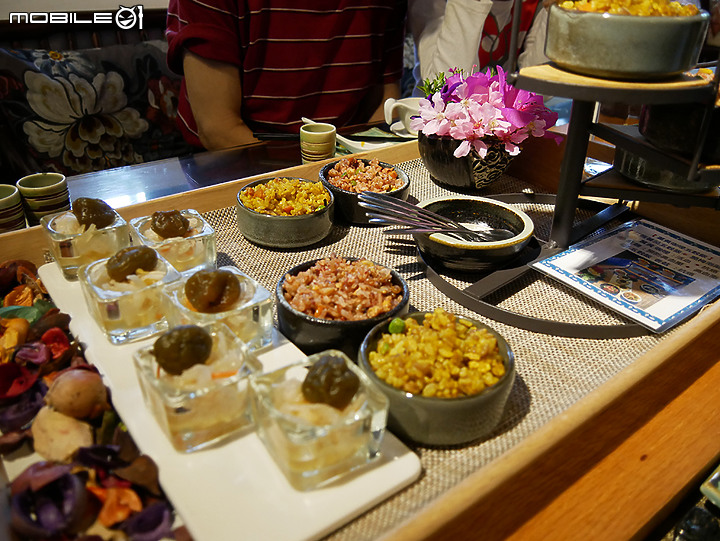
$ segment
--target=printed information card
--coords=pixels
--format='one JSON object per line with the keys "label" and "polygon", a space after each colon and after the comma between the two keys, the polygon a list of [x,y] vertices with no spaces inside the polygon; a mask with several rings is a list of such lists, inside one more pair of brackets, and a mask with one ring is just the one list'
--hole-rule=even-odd
{"label": "printed information card", "polygon": [[559,280],[655,332],[662,332],[674,326],[720,295],[720,250],[708,244],[645,220],[634,220],[604,234],[585,240],[556,255],[535,263],[533,267],[550,276]]}

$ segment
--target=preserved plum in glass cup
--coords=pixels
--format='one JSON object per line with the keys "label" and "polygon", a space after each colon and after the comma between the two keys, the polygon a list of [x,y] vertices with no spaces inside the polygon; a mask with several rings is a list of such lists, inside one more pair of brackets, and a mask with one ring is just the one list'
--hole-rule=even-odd
{"label": "preserved plum in glass cup", "polygon": [[327,350],[308,357],[304,360],[271,372],[253,376],[250,380],[253,414],[261,440],[292,486],[300,490],[309,490],[322,486],[367,464],[378,457],[387,419],[388,400],[345,354],[337,350]]}
{"label": "preserved plum in glass cup", "polygon": [[162,289],[164,285],[180,278],[179,273],[152,249],[146,246],[131,246],[118,251],[111,257],[97,261],[81,268],[79,276],[82,290],[90,312],[110,342],[114,344],[120,344],[151,336],[168,329],[162,301]]}

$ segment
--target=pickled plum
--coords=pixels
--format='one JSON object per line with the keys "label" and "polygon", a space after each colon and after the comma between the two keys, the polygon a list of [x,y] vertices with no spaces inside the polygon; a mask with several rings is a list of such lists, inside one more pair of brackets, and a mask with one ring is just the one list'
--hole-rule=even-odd
{"label": "pickled plum", "polygon": [[230,309],[238,299],[241,293],[240,282],[235,274],[227,270],[221,269],[217,270],[205,270],[197,272],[188,279],[185,286],[185,294],[192,307],[200,312],[209,313],[216,313]]}
{"label": "pickled plum", "polygon": [[212,337],[204,328],[194,325],[181,325],[170,330],[161,335],[156,341],[153,348],[153,352],[157,362],[167,373],[174,375],[180,375],[187,369],[197,364],[203,364],[210,356],[212,349]]}
{"label": "pickled plum", "polygon": [[84,197],[80,197],[73,202],[72,207],[72,211],[78,222],[86,231],[91,225],[95,225],[96,229],[101,229],[110,225],[115,221],[116,215],[114,210],[103,200]]}
{"label": "pickled plum", "polygon": [[146,246],[131,246],[120,250],[108,260],[106,266],[108,275],[114,280],[118,282],[124,282],[130,274],[135,274],[137,270],[141,269],[147,272],[151,271],[155,268],[158,258],[156,251]]}
{"label": "pickled plum", "polygon": [[166,239],[176,237],[185,237],[191,229],[189,220],[185,217],[177,210],[170,210],[168,211],[157,211],[152,214],[151,219],[151,229],[161,237]]}
{"label": "pickled plum", "polygon": [[344,409],[352,400],[360,385],[359,377],[348,368],[344,360],[333,356],[324,356],[314,363],[310,368],[302,384],[302,393],[306,400],[313,403],[324,403],[340,410]]}

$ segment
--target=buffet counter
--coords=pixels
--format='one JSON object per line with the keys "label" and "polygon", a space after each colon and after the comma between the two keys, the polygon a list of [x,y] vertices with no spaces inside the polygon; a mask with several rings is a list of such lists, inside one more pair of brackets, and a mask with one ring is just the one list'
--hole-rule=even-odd
{"label": "buffet counter", "polygon": [[[685,494],[707,475],[720,456],[720,407],[716,393],[720,380],[716,337],[720,329],[720,306],[715,302],[688,321],[665,334],[606,340],[567,338],[532,332],[485,319],[486,323],[505,336],[515,353],[518,377],[502,421],[490,438],[463,447],[433,448],[406,443],[419,456],[423,471],[420,479],[327,536],[331,539],[523,539],[571,539],[642,538],[660,524]],[[147,215],[157,210],[195,208],[212,224],[218,235],[218,264],[235,265],[272,291],[284,271],[299,263],[332,253],[345,256],[362,256],[397,269],[411,286],[411,308],[427,311],[439,307],[470,317],[480,317],[444,296],[425,277],[413,243],[384,236],[380,229],[336,225],[328,238],[307,250],[269,250],[247,242],[236,226],[234,205],[239,188],[262,174],[135,204],[117,210],[126,219]],[[493,300],[506,308],[557,321],[623,325],[623,320],[538,273],[528,273],[522,281],[494,292]],[[543,140],[522,153],[511,170],[480,196],[533,191],[551,193],[561,158]],[[401,166],[411,178],[410,201],[421,200],[447,192],[431,182],[413,141],[373,152],[371,156]],[[48,260],[42,231],[37,227],[1,236],[3,259],[24,258],[40,264]],[[522,208],[534,219],[537,237],[548,239],[553,208],[530,203]],[[282,175],[314,179],[326,161],[283,169]],[[447,277],[462,288],[462,278]]]}

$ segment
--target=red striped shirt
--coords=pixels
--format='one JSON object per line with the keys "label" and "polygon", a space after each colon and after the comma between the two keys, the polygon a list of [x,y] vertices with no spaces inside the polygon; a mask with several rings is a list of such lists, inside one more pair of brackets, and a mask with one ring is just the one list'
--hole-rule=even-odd
{"label": "red striped shirt", "polygon": [[[168,63],[175,72],[182,73],[182,48],[188,49],[201,57],[238,65],[242,87],[242,118],[253,131],[298,132],[302,116],[341,125],[364,122],[369,118],[358,117],[358,105],[378,85],[399,80],[401,76],[406,1],[400,0],[169,0],[167,36],[169,42]],[[182,128],[188,140],[200,145],[184,85],[178,109]]]}

